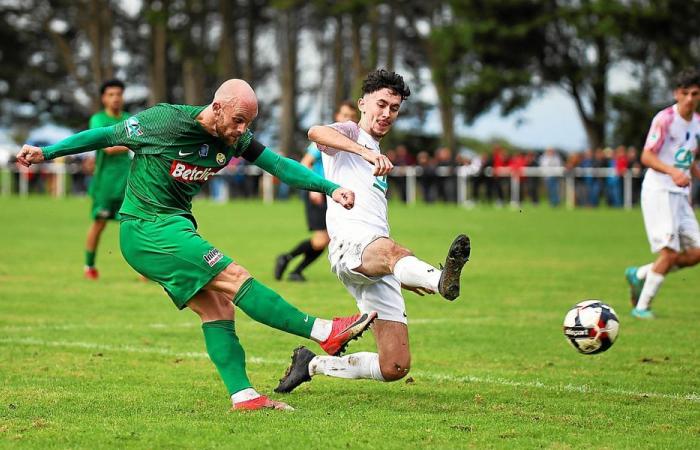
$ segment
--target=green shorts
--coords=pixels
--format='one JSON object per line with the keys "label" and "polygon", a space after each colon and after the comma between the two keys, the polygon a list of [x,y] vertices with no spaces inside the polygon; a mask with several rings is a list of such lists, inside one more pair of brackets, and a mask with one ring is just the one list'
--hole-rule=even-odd
{"label": "green shorts", "polygon": [[120,220],[119,212],[124,198],[114,199],[93,197],[93,202],[91,212],[91,218],[94,220]]}
{"label": "green shorts", "polygon": [[122,254],[130,266],[146,277],[160,284],[178,308],[183,309],[192,297],[230,264],[234,261],[222,253],[198,234],[193,222],[185,216],[170,216],[170,217],[158,218],[153,221],[123,216],[120,228],[120,246]]}

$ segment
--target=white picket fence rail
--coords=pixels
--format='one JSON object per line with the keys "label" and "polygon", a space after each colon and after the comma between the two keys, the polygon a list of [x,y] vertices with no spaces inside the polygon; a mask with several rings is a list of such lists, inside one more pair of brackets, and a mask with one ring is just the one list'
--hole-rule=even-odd
{"label": "white picket fence rail", "polygon": [[[15,191],[21,196],[27,196],[29,192],[29,173],[36,173],[55,175],[55,183],[51,193],[57,197],[67,196],[67,178],[79,172],[79,167],[57,162],[32,166],[28,168],[10,165],[0,169],[0,195],[6,196]],[[525,167],[520,170],[520,175],[529,178],[540,178],[557,177],[563,179],[564,203],[569,208],[575,207],[576,201],[575,181],[577,177],[609,178],[617,176],[615,168],[576,168],[569,170],[558,168]],[[457,190],[457,203],[466,206],[474,205],[470,193],[470,181],[476,174],[472,167],[466,166],[453,167],[441,166],[435,168],[434,175],[438,177],[455,177]],[[407,204],[415,204],[418,197],[418,181],[424,172],[421,166],[398,166],[391,172],[390,178],[405,178],[406,200]],[[243,169],[245,175],[261,176],[261,194],[264,202],[269,203],[274,201],[275,186],[273,177],[256,166],[245,165]],[[517,208],[520,202],[521,178],[504,167],[496,176],[490,168],[486,168],[484,175],[490,177],[510,178],[510,205]],[[625,171],[622,177],[622,188],[623,207],[630,209],[633,204],[632,180],[641,176],[639,169]],[[236,174],[236,170],[227,169],[216,176]],[[13,177],[19,172],[17,189],[13,189]],[[224,200],[228,197],[228,190],[225,186],[223,190]]]}

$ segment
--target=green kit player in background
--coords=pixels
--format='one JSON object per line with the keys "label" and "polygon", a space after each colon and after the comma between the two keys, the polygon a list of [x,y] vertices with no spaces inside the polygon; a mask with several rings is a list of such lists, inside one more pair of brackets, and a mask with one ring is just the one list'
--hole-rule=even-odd
{"label": "green kit player in background", "polygon": [[[135,154],[129,173],[124,201],[121,208],[120,245],[123,256],[136,271],[161,285],[179,309],[189,308],[200,316],[207,351],[228,390],[234,409],[244,410],[268,408],[291,409],[288,405],[272,400],[254,390],[245,370],[245,354],[236,334],[234,324],[234,305],[259,322],[286,332],[314,340],[330,355],[341,354],[350,340],[359,337],[376,317],[376,311],[327,321],[301,312],[273,291],[254,279],[249,272],[200,236],[191,209],[191,201],[208,179],[225,166],[232,157],[242,157],[296,188],[323,192],[348,210],[354,206],[354,193],[322,178],[293,160],[281,157],[255,140],[248,128],[258,113],[256,94],[244,80],[228,80],[219,87],[211,104],[204,106],[158,104],[114,126],[83,131],[54,145],[42,148],[24,145],[17,156],[18,162],[26,166],[56,157],[120,145],[128,147]],[[232,218],[231,227],[242,218]]]}
{"label": "green kit player in background", "polygon": [[[86,278],[96,280],[99,275],[95,263],[97,249],[101,235],[106,226],[108,220],[119,220],[119,211],[123,201],[131,159],[129,153],[129,148],[124,146],[114,146],[96,150],[95,167],[89,190],[92,200],[91,218],[93,222],[88,231],[86,241],[84,274]],[[128,118],[129,114],[123,111],[123,94],[125,86],[120,80],[114,79],[103,83],[100,89],[101,101],[105,108],[91,116],[89,124],[90,129],[106,127],[119,123]]]}

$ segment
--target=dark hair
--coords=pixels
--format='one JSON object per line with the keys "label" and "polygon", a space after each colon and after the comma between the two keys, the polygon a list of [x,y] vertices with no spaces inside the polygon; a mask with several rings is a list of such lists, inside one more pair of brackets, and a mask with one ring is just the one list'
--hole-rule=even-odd
{"label": "dark hair", "polygon": [[111,79],[102,83],[100,87],[100,95],[104,95],[105,91],[110,87],[117,87],[122,89],[122,92],[125,88],[124,84],[121,80],[117,79]]}
{"label": "dark hair", "polygon": [[384,69],[378,69],[368,74],[367,78],[362,82],[362,94],[368,94],[386,88],[401,96],[403,101],[410,96],[410,89],[405,83],[403,77],[394,72],[390,72]]}
{"label": "dark hair", "polygon": [[694,85],[700,87],[700,71],[693,69],[686,69],[677,74],[674,80],[674,86],[676,89],[681,88],[686,88],[690,87]]}
{"label": "dark hair", "polygon": [[356,103],[351,100],[344,100],[338,104],[334,112],[334,115],[339,113],[343,106],[344,107],[348,107],[352,109],[353,109],[353,111],[357,112],[357,107]]}

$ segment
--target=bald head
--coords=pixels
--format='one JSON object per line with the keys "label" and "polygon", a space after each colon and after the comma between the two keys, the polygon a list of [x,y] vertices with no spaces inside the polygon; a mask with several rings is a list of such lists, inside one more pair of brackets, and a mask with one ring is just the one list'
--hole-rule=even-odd
{"label": "bald head", "polygon": [[230,79],[221,84],[221,86],[215,91],[213,102],[216,102],[222,105],[232,104],[232,103],[242,107],[252,112],[254,116],[257,116],[257,97],[251,86],[246,81],[239,79]]}

